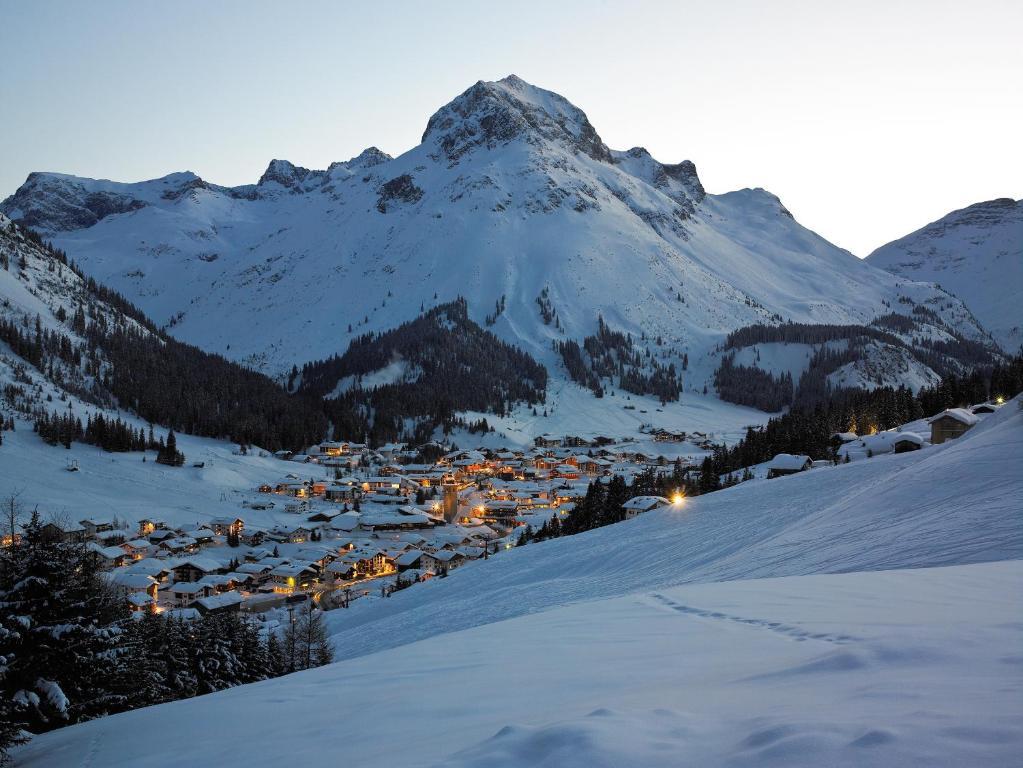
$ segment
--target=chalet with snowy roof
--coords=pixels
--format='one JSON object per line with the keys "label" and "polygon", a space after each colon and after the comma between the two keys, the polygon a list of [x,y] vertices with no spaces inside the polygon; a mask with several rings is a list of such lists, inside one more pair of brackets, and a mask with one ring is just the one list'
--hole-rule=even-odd
{"label": "chalet with snowy roof", "polygon": [[996,412],[1002,405],[1002,403],[994,402],[986,402],[974,406],[969,410],[976,415],[987,415]]}
{"label": "chalet with snowy roof", "polygon": [[209,521],[207,525],[217,536],[239,535],[244,528],[244,521],[238,517],[216,517]]}
{"label": "chalet with snowy roof", "polygon": [[349,484],[336,481],[326,486],[324,496],[327,501],[339,503],[351,503],[361,496],[363,492],[361,486],[354,484]]}
{"label": "chalet with snowy roof", "polygon": [[242,595],[236,591],[229,591],[222,593],[207,597],[198,598],[194,604],[201,614],[236,612],[240,609],[243,599]]}
{"label": "chalet with snowy roof", "polygon": [[385,531],[427,529],[434,527],[434,521],[427,515],[412,507],[404,506],[393,512],[368,512],[361,515],[359,521],[359,527],[366,531]]}
{"label": "chalet with snowy roof", "polygon": [[366,577],[379,575],[394,571],[394,563],[384,550],[375,548],[365,548],[350,551],[345,553],[339,558],[340,562],[348,563],[353,566],[358,577]]}
{"label": "chalet with snowy roof", "polygon": [[325,575],[336,580],[345,580],[354,578],[356,574],[355,564],[342,560],[330,563],[324,570]]}
{"label": "chalet with snowy roof", "polygon": [[106,532],[114,530],[114,525],[112,521],[104,520],[100,520],[93,518],[86,518],[79,521],[79,525],[83,527],[90,538],[94,538],[99,533]]}
{"label": "chalet with snowy roof", "polygon": [[892,448],[894,453],[902,453],[921,449],[924,445],[924,438],[918,434],[911,432],[900,432],[892,439]]}
{"label": "chalet with snowy roof", "polygon": [[167,538],[163,538],[159,543],[159,549],[161,553],[168,553],[176,555],[191,554],[198,551],[198,546],[196,540],[189,536],[185,535],[177,535]]}
{"label": "chalet with snowy roof", "polygon": [[155,611],[157,602],[156,598],[143,592],[135,592],[125,596],[129,608],[133,613],[148,612]]}
{"label": "chalet with snowy roof", "polygon": [[141,537],[148,537],[156,531],[166,529],[166,524],[161,520],[143,518],[138,521],[138,535]]}
{"label": "chalet with snowy roof", "polygon": [[448,550],[439,550],[432,553],[423,553],[420,563],[423,569],[436,573],[440,573],[446,570],[450,570],[460,566],[465,562],[465,556],[456,551]]}
{"label": "chalet with snowy roof", "polygon": [[195,582],[181,582],[172,584],[166,591],[168,593],[173,604],[178,607],[186,607],[190,606],[198,599],[211,596],[215,593],[215,589],[214,585],[197,581]]}
{"label": "chalet with snowy roof", "polygon": [[680,432],[670,431],[666,429],[658,429],[653,432],[653,439],[658,442],[684,442],[686,438],[686,432]]}
{"label": "chalet with snowy roof", "polygon": [[396,566],[400,573],[412,569],[417,569],[420,567],[423,555],[423,551],[419,549],[410,549],[397,556],[394,560]]}
{"label": "chalet with snowy roof", "polygon": [[117,568],[124,565],[128,558],[128,556],[121,547],[117,546],[104,547],[94,542],[89,542],[88,547],[90,552],[96,560],[99,567],[104,569]]}
{"label": "chalet with snowy roof", "polygon": [[782,453],[777,455],[766,464],[767,474],[768,479],[789,475],[807,470],[812,467],[812,461],[809,456],[803,455],[795,455]]}
{"label": "chalet with snowy roof", "polygon": [[120,546],[131,560],[141,560],[150,550],[153,546],[147,539],[134,539],[123,543]]}
{"label": "chalet with snowy roof", "polygon": [[195,557],[186,559],[178,563],[172,570],[172,575],[175,582],[197,582],[207,575],[214,574],[221,570],[220,564],[213,560],[202,557]]}
{"label": "chalet with snowy roof", "polygon": [[383,493],[398,494],[402,486],[401,477],[391,476],[375,476],[366,478],[362,482],[362,489],[364,493]]}
{"label": "chalet with snowy roof", "polygon": [[59,541],[69,543],[83,543],[88,540],[89,536],[86,528],[79,524],[52,521],[44,524],[40,530],[40,534],[43,539],[49,541]]}
{"label": "chalet with snowy roof", "polygon": [[632,498],[625,502],[622,506],[627,520],[649,511],[666,506],[670,505],[671,502],[666,498],[659,496],[638,496]]}
{"label": "chalet with snowy roof", "polygon": [[200,548],[213,545],[215,536],[214,531],[209,528],[199,528],[186,532],[186,534],[195,540],[197,546]]}
{"label": "chalet with snowy roof", "polygon": [[969,410],[962,408],[950,408],[928,420],[931,430],[931,444],[937,445],[951,439],[957,438],[976,425],[980,418]]}
{"label": "chalet with snowy roof", "polygon": [[320,455],[329,456],[340,456],[349,453],[350,447],[348,443],[336,441],[326,441],[319,444],[315,449]]}
{"label": "chalet with snowy roof", "polygon": [[315,583],[317,576],[317,571],[312,565],[303,563],[281,565],[273,569],[270,574],[274,587],[275,592],[290,594],[298,590],[306,590]]}
{"label": "chalet with snowy roof", "polygon": [[119,545],[126,541],[127,538],[124,531],[119,529],[113,529],[104,531],[98,532],[92,537],[104,546],[108,546]]}
{"label": "chalet with snowy roof", "polygon": [[839,432],[833,433],[830,437],[831,445],[837,447],[849,443],[854,442],[859,439],[858,435],[854,432]]}
{"label": "chalet with snowy roof", "polygon": [[319,510],[310,515],[307,519],[308,522],[315,523],[328,523],[341,514],[340,510]]}
{"label": "chalet with snowy roof", "polygon": [[158,583],[163,583],[167,581],[172,572],[172,564],[165,560],[151,557],[147,557],[130,564],[126,569],[128,572],[148,575],[156,579]]}

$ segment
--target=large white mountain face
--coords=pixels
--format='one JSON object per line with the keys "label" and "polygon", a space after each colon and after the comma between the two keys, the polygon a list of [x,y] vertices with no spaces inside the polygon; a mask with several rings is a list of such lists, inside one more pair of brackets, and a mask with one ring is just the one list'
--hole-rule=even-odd
{"label": "large white mountain face", "polygon": [[904,237],[880,247],[867,257],[868,263],[910,280],[934,282],[963,300],[999,344],[1008,352],[1016,352],[1023,343],[1023,201],[1004,198],[976,204],[954,212]]}
{"label": "large white mountain face", "polygon": [[[342,351],[355,335],[394,327],[432,305],[465,296],[471,316],[481,322],[505,296],[504,308],[490,329],[536,356],[557,376],[559,367],[551,340],[591,335],[601,314],[610,327],[664,341],[653,352],[664,360],[689,352],[691,377],[706,375],[715,363],[705,356],[731,329],[758,322],[862,323],[890,311],[910,313],[914,302],[926,305],[970,339],[984,336],[964,305],[941,290],[875,269],[798,224],[775,196],[756,188],[713,196],[705,193],[692,162],[664,166],[639,147],[622,153],[607,148],[583,113],[563,98],[514,78],[476,84],[430,118],[421,144],[395,159],[373,148],[352,159],[315,172],[275,159],[257,184],[225,189],[187,172],[131,184],[35,173],[1,208],[11,216],[43,232],[93,276],[120,291],[180,338],[273,373]],[[543,290],[558,320],[545,323],[537,300]]]}

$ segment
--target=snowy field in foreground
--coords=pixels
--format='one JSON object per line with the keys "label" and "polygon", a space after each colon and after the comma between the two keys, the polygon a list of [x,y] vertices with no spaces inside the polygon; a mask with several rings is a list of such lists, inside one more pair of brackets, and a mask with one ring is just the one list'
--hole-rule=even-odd
{"label": "snowy field in foreground", "polygon": [[280,679],[86,723],[44,736],[15,755],[24,768],[235,766],[277,768],[281,765],[364,764],[477,767],[548,766],[590,768],[648,766],[1004,766],[1017,764],[1023,747],[1023,655],[1022,562],[1006,562],[949,568],[800,577],[671,587],[577,605],[457,632]]}

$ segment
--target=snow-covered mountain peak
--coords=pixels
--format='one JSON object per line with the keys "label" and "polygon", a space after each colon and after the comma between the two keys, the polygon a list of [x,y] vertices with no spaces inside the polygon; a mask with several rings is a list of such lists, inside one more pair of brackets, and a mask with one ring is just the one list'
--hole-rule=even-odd
{"label": "snow-covered mountain peak", "polygon": [[306,191],[312,186],[320,186],[327,180],[327,171],[313,170],[297,166],[287,160],[273,159],[269,164],[266,170],[257,183],[257,187],[262,191],[274,184],[294,193]]}
{"label": "snow-covered mountain peak", "polygon": [[116,182],[103,179],[91,179],[50,172],[32,172],[25,183],[4,203],[10,216],[24,225],[48,232],[71,231],[90,227],[109,216],[135,211],[163,200],[176,200],[192,190],[211,186],[191,171],[172,173],[156,179],[133,183]]}
{"label": "snow-covered mountain peak", "polygon": [[605,162],[612,162],[611,152],[600,138],[584,113],[562,96],[529,84],[516,76],[512,75],[496,82],[479,81],[432,116],[423,135],[422,143],[435,145],[450,162],[455,163],[468,152],[476,148],[494,149],[518,139],[538,148],[550,142]]}
{"label": "snow-covered mountain peak", "polygon": [[798,224],[776,196],[755,188],[719,195],[705,193],[693,162],[661,163],[642,147],[609,151],[583,112],[559,95],[510,76],[497,82],[478,82],[432,115],[422,144],[392,159],[375,147],[323,170],[309,170],[282,159],[272,161],[258,183],[231,188],[207,183],[190,172],[130,185],[49,174],[35,176],[0,206],[11,219],[39,229],[94,277],[124,293],[177,337],[276,375],[298,363],[339,354],[360,335],[391,330],[429,308],[464,296],[470,318],[485,323],[499,339],[517,345],[559,376],[565,364],[556,344],[580,342],[598,330],[598,319],[636,339],[660,339],[647,351],[664,365],[687,360],[685,392],[701,392],[718,362],[712,351],[734,329],[761,322],[861,324],[893,311],[907,314],[922,303],[971,340],[985,336],[963,306],[942,291],[877,270]]}
{"label": "snow-covered mountain peak", "polygon": [[626,172],[648,183],[677,202],[691,201],[696,204],[702,201],[706,193],[697,173],[696,166],[692,161],[686,160],[678,164],[668,165],[658,162],[644,147],[635,147],[625,152],[612,151],[613,161]]}
{"label": "snow-covered mountain peak", "polygon": [[979,203],[954,211],[916,231],[881,247],[867,257],[869,263],[904,278],[937,283],[967,303],[975,314],[1005,350],[1016,351],[1023,342],[1023,313],[1020,309],[1020,301],[1023,296],[1023,202],[1006,197]]}
{"label": "snow-covered mountain peak", "polygon": [[392,156],[382,151],[374,145],[364,150],[358,155],[347,161],[331,163],[327,170],[329,174],[339,167],[343,167],[351,170],[369,168],[393,160]]}

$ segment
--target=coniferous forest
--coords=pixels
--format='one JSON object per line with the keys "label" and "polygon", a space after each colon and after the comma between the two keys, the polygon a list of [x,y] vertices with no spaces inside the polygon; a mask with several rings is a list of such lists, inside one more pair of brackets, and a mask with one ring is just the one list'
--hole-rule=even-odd
{"label": "coniferous forest", "polygon": [[[469,318],[466,302],[462,299],[427,310],[422,316],[381,334],[368,334],[354,340],[344,354],[305,365],[301,370],[300,394],[325,398],[324,407],[337,435],[366,436],[370,443],[377,444],[407,436],[417,443],[427,442],[436,427],[453,425],[456,411],[478,411],[505,415],[515,403],[534,405],[544,402],[547,379],[546,369],[523,351],[498,339]],[[362,384],[362,377],[391,365],[397,365],[403,373],[395,380],[373,386]]]}
{"label": "coniferous forest", "polygon": [[[236,613],[208,613],[190,621],[151,613],[131,618],[124,599],[104,578],[94,555],[82,544],[63,542],[49,535],[37,512],[24,528],[21,545],[0,547],[0,722],[0,761],[7,747],[19,741],[21,730],[39,733],[113,713],[208,693],[328,663],[333,659],[321,614],[308,602],[295,611],[295,619],[278,631]],[[12,499],[4,501],[5,509],[16,502]]]}
{"label": "coniferous forest", "polygon": [[1018,356],[1006,362],[984,367],[962,376],[948,374],[936,387],[924,389],[915,395],[908,389],[879,388],[871,391],[842,389],[831,393],[829,398],[809,406],[796,405],[788,412],[771,420],[761,429],[748,428],[745,438],[731,448],[719,446],[703,465],[709,480],[767,460],[779,453],[805,454],[815,459],[832,458],[831,434],[850,431],[862,434],[893,428],[901,424],[935,414],[947,408],[968,406],[995,397],[1011,398],[1023,390],[1023,357]]}
{"label": "coniferous forest", "polygon": [[[828,380],[828,376],[843,366],[863,358],[867,344],[877,342],[899,348],[943,377],[960,376],[966,371],[993,365],[1003,358],[1001,354],[980,342],[964,338],[949,327],[929,308],[917,304],[911,316],[892,313],[878,317],[869,325],[842,325],[785,323],[778,325],[752,325],[730,332],[722,348],[724,354],[715,375],[715,387],[722,400],[771,412],[788,407],[812,407],[833,397],[835,389]],[[735,363],[735,350],[770,343],[815,345],[815,349],[804,372],[796,382],[788,372],[778,376],[754,366]],[[925,336],[918,321],[938,326],[952,340],[936,341]],[[911,344],[895,335],[899,333],[912,337]]]}

